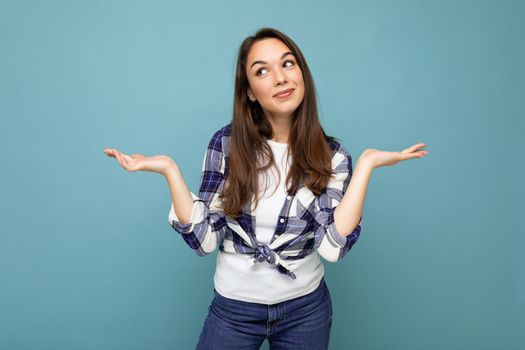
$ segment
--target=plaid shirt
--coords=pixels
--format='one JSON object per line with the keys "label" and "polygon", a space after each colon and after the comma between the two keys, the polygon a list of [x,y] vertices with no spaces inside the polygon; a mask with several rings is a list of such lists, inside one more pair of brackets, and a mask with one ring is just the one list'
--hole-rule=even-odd
{"label": "plaid shirt", "polygon": [[359,238],[362,219],[350,235],[343,237],[337,231],[334,220],[334,211],[347,189],[352,175],[352,157],[337,141],[330,141],[329,145],[332,152],[332,167],[335,173],[320,195],[316,197],[302,182],[297,192],[288,194],[282,206],[275,231],[269,245],[262,245],[257,241],[255,233],[255,214],[252,210],[252,202],[247,201],[241,216],[237,219],[225,215],[221,209],[218,194],[222,191],[227,173],[226,160],[229,154],[231,123],[215,132],[209,143],[203,162],[199,196],[192,193],[193,205],[190,221],[184,225],[178,220],[172,204],[168,220],[173,229],[180,233],[187,244],[200,256],[211,253],[218,246],[221,251],[253,255],[250,264],[266,261],[276,267],[279,272],[286,274],[295,279],[295,275],[286,261],[304,258],[316,249],[322,257],[331,262],[338,261],[344,257]]}

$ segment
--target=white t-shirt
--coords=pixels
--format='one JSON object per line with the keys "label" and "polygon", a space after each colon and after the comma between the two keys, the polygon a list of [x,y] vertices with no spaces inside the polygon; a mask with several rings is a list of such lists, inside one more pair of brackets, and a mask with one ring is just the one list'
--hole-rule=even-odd
{"label": "white t-shirt", "polygon": [[[292,279],[287,275],[279,273],[274,266],[265,261],[256,263],[251,266],[247,261],[254,258],[250,254],[230,253],[219,251],[214,278],[215,288],[219,294],[228,298],[250,302],[266,304],[273,304],[308,294],[317,288],[324,274],[324,268],[317,250],[302,259],[288,261],[296,275],[297,279]],[[279,215],[287,194],[285,182],[291,162],[291,155],[287,158],[288,144],[279,143],[272,140],[267,140],[272,150],[277,167],[270,168],[266,174],[259,174],[259,202],[255,212],[255,225],[257,241],[261,244],[269,244],[276,228]],[[278,178],[277,170],[280,174],[280,183]]]}

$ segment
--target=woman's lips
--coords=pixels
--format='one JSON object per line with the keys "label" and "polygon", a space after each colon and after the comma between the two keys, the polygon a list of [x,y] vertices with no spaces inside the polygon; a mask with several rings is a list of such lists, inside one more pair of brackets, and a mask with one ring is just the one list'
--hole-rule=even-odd
{"label": "woman's lips", "polygon": [[288,89],[283,92],[279,94],[274,95],[275,98],[285,98],[291,95],[294,91],[294,89]]}

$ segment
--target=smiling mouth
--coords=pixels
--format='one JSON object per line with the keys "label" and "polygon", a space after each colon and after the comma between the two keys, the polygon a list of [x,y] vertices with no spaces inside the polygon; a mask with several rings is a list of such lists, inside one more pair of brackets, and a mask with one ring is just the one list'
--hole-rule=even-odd
{"label": "smiling mouth", "polygon": [[290,96],[294,91],[294,89],[288,89],[284,91],[273,96],[273,97],[278,98],[284,98]]}

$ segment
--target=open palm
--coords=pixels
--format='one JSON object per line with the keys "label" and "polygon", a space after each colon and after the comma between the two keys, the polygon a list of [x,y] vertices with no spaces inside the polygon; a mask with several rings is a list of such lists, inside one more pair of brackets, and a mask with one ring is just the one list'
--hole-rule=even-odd
{"label": "open palm", "polygon": [[108,157],[112,157],[118,160],[121,166],[126,170],[130,172],[139,171],[146,171],[159,173],[164,174],[169,167],[174,165],[174,161],[170,157],[162,155],[147,157],[143,155],[139,154],[135,154],[129,155],[122,153],[115,149],[105,148],[104,152]]}
{"label": "open palm", "polygon": [[429,151],[421,149],[425,147],[425,143],[419,143],[414,145],[399,152],[395,152],[383,151],[375,149],[366,149],[363,153],[364,158],[371,163],[374,168],[377,168],[383,166],[391,166],[396,164],[401,161],[417,158],[422,158],[429,153],[427,152]]}

